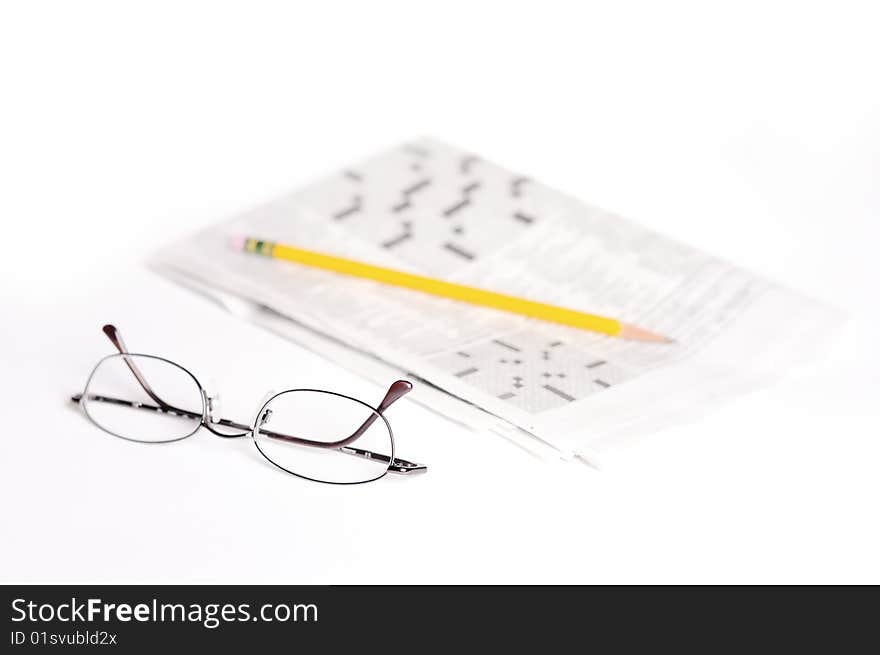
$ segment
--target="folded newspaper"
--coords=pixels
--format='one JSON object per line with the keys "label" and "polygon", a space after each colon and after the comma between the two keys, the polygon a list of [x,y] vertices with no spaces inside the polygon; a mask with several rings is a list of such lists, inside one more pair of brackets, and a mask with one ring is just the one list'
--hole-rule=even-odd
{"label": "folded newspaper", "polygon": [[[594,460],[603,449],[695,414],[716,402],[760,385],[811,353],[835,325],[834,313],[822,305],[734,265],[583,202],[469,152],[425,138],[357,162],[314,183],[172,245],[157,254],[154,264],[160,271],[221,301],[225,306],[377,381],[386,382],[390,370],[422,383],[421,403],[467,425],[493,431],[538,454]],[[235,235],[248,235],[612,317],[675,338],[674,345],[628,341],[237,251],[229,245]],[[786,324],[786,330],[766,330],[773,324]]]}

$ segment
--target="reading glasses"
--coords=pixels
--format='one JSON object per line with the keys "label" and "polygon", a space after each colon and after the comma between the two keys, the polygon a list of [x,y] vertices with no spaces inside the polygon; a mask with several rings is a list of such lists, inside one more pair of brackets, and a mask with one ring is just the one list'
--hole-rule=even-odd
{"label": "reading glasses", "polygon": [[395,402],[412,389],[411,382],[396,380],[376,407],[358,399],[331,391],[318,389],[289,389],[272,395],[261,405],[250,424],[217,416],[217,396],[208,394],[195,376],[179,364],[158,356],[129,352],[117,327],[107,324],[102,329],[119,352],[104,357],[94,366],[82,393],[72,396],[71,400],[79,404],[90,421],[102,430],[122,439],[144,443],[168,443],[191,437],[203,427],[221,438],[252,438],[258,451],[271,463],[286,472],[312,481],[335,484],[357,484],[377,480],[389,472],[407,475],[427,471],[427,466],[396,457],[393,433],[384,412]]}

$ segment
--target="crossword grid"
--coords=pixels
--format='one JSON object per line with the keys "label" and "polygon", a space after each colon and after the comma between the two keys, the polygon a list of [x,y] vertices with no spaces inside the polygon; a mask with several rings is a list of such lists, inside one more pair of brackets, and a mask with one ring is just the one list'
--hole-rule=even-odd
{"label": "crossword grid", "polygon": [[[299,201],[317,213],[418,267],[427,274],[442,277],[511,243],[562,205],[560,195],[524,177],[500,168],[473,155],[430,142],[407,145],[352,167],[301,192]],[[537,412],[565,405],[620,382],[627,376],[621,368],[554,339],[529,331],[472,345],[456,352],[431,357],[431,362],[460,379],[528,411]]]}
{"label": "crossword grid", "polygon": [[[343,171],[338,175],[304,190],[301,196],[302,202],[333,221],[342,224],[382,248],[393,251],[406,261],[422,264],[429,260],[436,273],[449,273],[458,266],[472,262],[517,238],[518,232],[540,221],[539,215],[529,204],[536,204],[529,191],[534,189],[528,178],[505,171],[472,155],[433,144],[409,144],[398,149]],[[498,229],[507,222],[511,228]]]}
{"label": "crossword grid", "polygon": [[626,371],[611,363],[558,340],[547,339],[533,332],[522,332],[499,339],[491,339],[451,353],[444,353],[431,358],[431,362],[457,377],[477,386],[503,400],[508,401],[530,412],[538,412],[562,406],[619,383],[629,377]]}

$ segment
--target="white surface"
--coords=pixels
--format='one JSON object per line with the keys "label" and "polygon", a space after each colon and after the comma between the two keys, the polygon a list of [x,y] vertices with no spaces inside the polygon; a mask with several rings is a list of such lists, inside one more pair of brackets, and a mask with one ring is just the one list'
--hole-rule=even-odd
{"label": "white surface", "polygon": [[[6,4],[0,12],[0,180],[0,210],[8,244],[0,261],[2,443],[0,577],[3,582],[880,582],[878,370],[877,323],[880,91],[874,80],[878,50],[870,5],[739,4],[727,8],[613,5],[599,10],[548,1],[531,5],[445,2],[429,8],[417,3],[323,3],[300,10],[287,6],[194,4]],[[371,398],[382,392],[142,269],[141,260],[158,245],[285,190],[362,154],[424,132],[470,147],[560,188],[839,305],[852,317],[825,358],[813,360],[775,387],[731,403],[696,422],[660,432],[623,451],[604,470],[540,464],[498,439],[467,432],[405,401],[390,412],[402,455],[430,463],[429,475],[346,489],[306,483],[273,471],[247,443],[228,443],[203,433],[182,444],[156,447],[124,443],[97,431],[65,401],[110,346],[98,330],[105,320],[119,324],[132,347],[179,359],[223,390],[225,407],[252,411],[268,388],[325,383]]]}

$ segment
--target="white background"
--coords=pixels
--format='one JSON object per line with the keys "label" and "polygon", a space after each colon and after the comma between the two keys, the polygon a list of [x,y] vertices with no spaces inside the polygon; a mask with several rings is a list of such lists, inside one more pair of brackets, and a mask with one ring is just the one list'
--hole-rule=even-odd
{"label": "white background", "polygon": [[[5,245],[0,262],[0,400],[2,404],[0,581],[9,582],[880,582],[878,353],[877,338],[880,136],[878,17],[868,3],[561,3],[543,2],[98,3],[5,2],[0,10],[0,206]],[[177,445],[149,448],[112,439],[88,423],[64,398],[80,389],[94,361],[111,350],[98,327],[115,321],[133,348],[177,358],[252,410],[267,389],[322,383],[377,400],[383,391],[147,272],[142,261],[159,246],[374,151],[424,133],[450,141],[834,304],[851,317],[825,357],[806,357],[803,367],[772,388],[736,400],[701,420],[650,435],[599,472],[580,465],[542,465],[489,435],[470,433],[404,400],[390,412],[402,456],[429,462],[429,475],[348,488],[309,484],[270,469],[249,443],[226,443],[205,433]]]}

